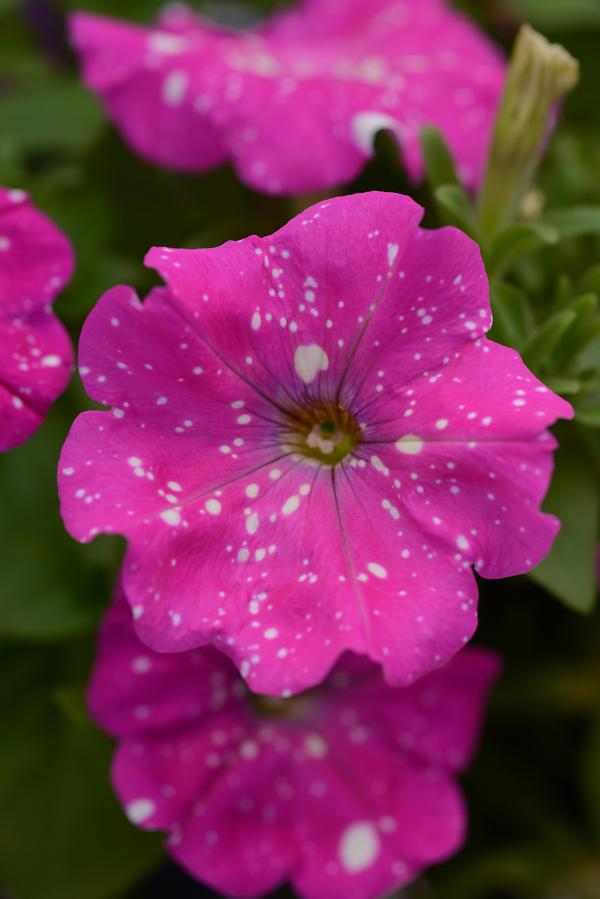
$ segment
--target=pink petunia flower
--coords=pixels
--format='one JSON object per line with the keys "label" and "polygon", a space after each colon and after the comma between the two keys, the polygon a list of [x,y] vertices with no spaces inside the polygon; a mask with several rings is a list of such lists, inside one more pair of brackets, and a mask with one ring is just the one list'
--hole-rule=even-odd
{"label": "pink petunia flower", "polygon": [[72,18],[72,39],[81,58],[86,84],[101,96],[108,113],[134,150],[153,162],[183,171],[202,172],[230,160],[243,181],[261,191],[273,194],[294,194],[330,188],[355,178],[372,152],[374,132],[386,127],[396,134],[410,177],[419,179],[423,170],[418,131],[426,122],[441,127],[458,161],[463,179],[472,187],[480,178],[506,67],[500,55],[484,35],[441,0],[304,0],[257,27],[243,31],[220,27],[179,4],[167,8],[154,27],[145,28],[117,20],[80,13]]}
{"label": "pink petunia flower", "polygon": [[71,534],[85,543],[101,532],[119,532],[129,540],[123,580],[142,640],[160,651],[179,651],[213,641],[233,658],[254,689],[262,693],[296,692],[319,682],[345,648],[381,661],[391,682],[405,684],[445,661],[469,639],[475,629],[477,589],[472,567],[485,577],[498,578],[527,571],[547,554],[558,528],[556,519],[538,511],[551,474],[554,440],[546,429],[558,417],[572,417],[571,406],[542,385],[527,369],[515,351],[484,339],[491,322],[487,280],[477,245],[455,228],[427,231],[417,227],[423,211],[409,197],[370,192],[317,204],[268,238],[251,237],[210,250],[151,249],[146,261],[163,275],[169,287],[154,289],[143,305],[129,287],[116,287],[102,298],[84,325],[80,346],[81,373],[90,397],[114,410],[86,412],[76,420],[62,453],[59,476],[63,515]]}
{"label": "pink petunia flower", "polygon": [[73,362],[72,348],[68,335],[52,313],[51,303],[71,277],[74,263],[73,251],[67,239],[48,219],[32,206],[24,191],[0,189],[0,452],[11,449],[28,439],[43,421],[50,405],[64,390],[71,374]]}
{"label": "pink petunia flower", "polygon": [[377,666],[363,658],[346,654],[327,681],[314,691],[286,701],[251,695],[226,657],[212,648],[176,654],[155,654],[136,639],[125,602],[119,597],[105,618],[88,703],[94,719],[119,740],[113,766],[113,783],[131,821],[146,829],[168,832],[167,851],[194,876],[228,895],[243,897],[261,896],[288,879],[304,899],[366,899],[382,896],[458,850],[464,839],[466,811],[454,776],[466,767],[477,743],[485,701],[499,668],[496,656],[482,649],[466,649],[442,669],[405,689],[386,685]]}

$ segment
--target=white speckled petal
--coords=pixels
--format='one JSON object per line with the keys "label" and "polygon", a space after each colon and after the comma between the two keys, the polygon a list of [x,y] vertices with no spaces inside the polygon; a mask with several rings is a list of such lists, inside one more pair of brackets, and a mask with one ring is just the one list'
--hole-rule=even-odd
{"label": "white speckled petal", "polygon": [[465,650],[444,668],[409,688],[392,688],[384,682],[378,665],[347,653],[326,681],[308,695],[279,702],[271,712],[268,701],[252,696],[225,657],[211,649],[176,654],[154,653],[136,639],[125,600],[119,595],[103,623],[88,702],[93,718],[118,739],[112,778],[127,815],[139,827],[166,831],[166,850],[195,877],[227,895],[259,895],[288,880],[307,899],[342,899],[384,895],[415,877],[424,868],[457,850],[464,836],[466,813],[453,775],[466,766],[477,742],[487,695],[499,668],[495,656],[483,650]]}
{"label": "white speckled petal", "polygon": [[64,390],[72,370],[73,353],[68,335],[52,313],[51,304],[70,278],[74,262],[72,249],[67,239],[45,216],[32,206],[25,192],[0,188],[0,451],[11,449],[30,437],[43,421],[50,405]]}
{"label": "white speckled petal", "polygon": [[456,157],[464,180],[470,185],[478,183],[484,163],[490,130],[504,77],[504,63],[494,46],[465,18],[436,0],[407,3],[402,0],[339,1],[329,4],[300,2],[247,32],[223,28],[187,10],[167,8],[153,29],[83,13],[75,14],[71,22],[72,41],[79,54],[87,84],[102,97],[108,113],[135,150],[153,162],[186,171],[205,171],[229,158],[244,181],[260,191],[275,194],[296,194],[334,187],[355,178],[372,152],[372,139],[379,126],[395,131],[409,175],[418,179],[423,167],[418,133],[425,122],[440,126]]}

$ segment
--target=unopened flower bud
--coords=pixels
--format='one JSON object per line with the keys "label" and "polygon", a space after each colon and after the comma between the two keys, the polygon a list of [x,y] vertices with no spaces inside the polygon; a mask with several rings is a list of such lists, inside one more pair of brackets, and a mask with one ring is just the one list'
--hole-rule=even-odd
{"label": "unopened flower bud", "polygon": [[544,140],[551,128],[557,102],[564,98],[577,84],[579,76],[579,63],[560,45],[552,44],[528,25],[524,25],[519,32],[514,47],[509,71],[494,129],[486,174],[479,198],[479,222],[483,236],[491,236],[510,219],[539,161]]}

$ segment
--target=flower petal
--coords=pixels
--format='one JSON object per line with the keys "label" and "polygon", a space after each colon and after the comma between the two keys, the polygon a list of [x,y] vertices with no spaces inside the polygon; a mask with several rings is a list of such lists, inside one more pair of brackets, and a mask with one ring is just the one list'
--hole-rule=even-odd
{"label": "flower petal", "polygon": [[[515,352],[485,340],[490,314],[484,270],[476,244],[451,228],[433,233],[418,230],[419,207],[406,197],[377,193],[334,199],[312,207],[270,238],[253,237],[210,250],[151,250],[147,262],[163,274],[169,287],[153,291],[143,305],[127,287],[108,292],[88,320],[81,339],[83,374],[90,396],[113,407],[112,413],[85,413],[74,425],[61,457],[60,487],[64,518],[73,535],[85,542],[101,531],[123,533],[129,541],[123,580],[142,640],[162,651],[182,650],[212,642],[230,656],[256,691],[283,696],[317,684],[345,648],[361,652],[382,663],[392,683],[406,684],[445,662],[467,642],[475,629],[477,589],[472,567],[493,578],[527,571],[548,551],[557,525],[538,510],[551,472],[549,425],[572,409],[531,376]],[[341,458],[312,459],[310,424],[323,415],[344,418]]]}
{"label": "flower petal", "polygon": [[[113,767],[114,786],[132,822],[145,829],[167,830],[167,851],[195,877],[224,893],[255,897],[289,879],[298,893],[310,899],[358,899],[385,893],[415,877],[425,867],[456,851],[463,839],[466,813],[451,772],[465,765],[477,737],[486,694],[498,667],[493,655],[482,650],[467,650],[446,667],[409,688],[396,690],[385,683],[378,668],[363,658],[347,655],[324,684],[304,696],[272,704],[247,692],[240,680],[231,685],[237,701],[224,705],[205,704],[207,684],[223,674],[223,658],[212,650],[168,655],[154,653],[137,641],[122,598],[118,596],[102,627],[99,654],[89,698],[92,713],[121,737]],[[196,687],[200,700],[194,708],[178,696],[180,686],[189,698]],[[122,714],[132,702],[141,704],[143,715]]]}
{"label": "flower petal", "polygon": [[120,21],[83,13],[75,13],[71,19],[71,39],[84,61],[85,78],[88,85],[101,96],[108,114],[116,123],[133,149],[154,163],[183,171],[207,171],[225,161],[226,152],[212,122],[202,110],[200,100],[211,81],[211,73],[222,67],[214,50],[210,34],[202,38],[196,33],[192,46],[185,36],[172,35],[165,31],[153,31]]}
{"label": "flower petal", "polygon": [[88,692],[88,705],[93,718],[115,737],[165,730],[193,717],[211,716],[239,705],[239,679],[236,671],[223,655],[210,648],[177,656],[149,651],[135,635],[131,612],[118,585],[117,595],[103,621],[93,675]]}
{"label": "flower petal", "polygon": [[291,194],[326,189],[353,179],[373,151],[374,131],[383,126],[395,132],[410,176],[421,177],[423,166],[418,134],[423,123],[440,126],[457,158],[463,178],[470,186],[478,183],[485,159],[488,138],[504,75],[504,65],[498,52],[466,19],[433,0],[407,5],[394,0],[367,4],[351,1],[324,10],[321,3],[302,3],[276,14],[263,25],[240,33],[220,27],[185,9],[166,10],[153,30],[78,12],[72,19],[72,40],[82,59],[85,80],[103,99],[108,112],[133,148],[152,161],[177,169],[205,171],[229,157],[246,183],[264,192]]}
{"label": "flower petal", "polygon": [[558,529],[557,520],[540,512],[539,506],[546,493],[553,468],[552,452],[557,444],[546,429],[559,418],[572,418],[571,405],[551,392],[529,372],[516,352],[488,341],[477,341],[468,351],[434,373],[428,372],[407,386],[397,388],[387,402],[387,422],[373,421],[371,428],[378,438],[367,448],[391,474],[385,485],[379,477],[378,494],[417,522],[423,533],[446,543],[448,549],[470,563],[485,577],[506,577],[528,571],[546,556]]}
{"label": "flower petal", "polygon": [[72,370],[72,348],[66,332],[53,315],[50,304],[69,279],[73,268],[73,252],[67,239],[51,222],[29,203],[27,195],[23,191],[0,189],[0,451],[9,450],[25,441],[42,423],[49,407],[65,388]]}

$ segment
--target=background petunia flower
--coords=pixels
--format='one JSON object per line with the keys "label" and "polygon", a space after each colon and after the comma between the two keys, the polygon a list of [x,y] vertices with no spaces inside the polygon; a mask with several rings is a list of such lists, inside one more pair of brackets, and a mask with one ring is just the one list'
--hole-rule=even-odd
{"label": "background petunia flower", "polygon": [[113,764],[113,783],[130,819],[143,828],[168,832],[167,851],[194,876],[230,896],[251,897],[266,893],[288,879],[304,899],[370,899],[414,878],[426,866],[445,859],[459,848],[464,839],[466,812],[454,775],[466,767],[477,743],[486,697],[499,669],[496,656],[482,649],[465,649],[445,667],[408,688],[392,688],[384,683],[379,667],[363,658],[346,654],[319,689],[289,700],[272,699],[251,695],[226,657],[212,648],[174,654],[153,654],[136,639],[125,600],[117,598],[103,625],[88,703],[94,719],[119,740]]}
{"label": "background petunia flower", "polygon": [[253,237],[204,250],[152,249],[146,261],[167,280],[142,303],[129,287],[116,287],[101,299],[84,326],[80,346],[81,374],[90,397],[114,409],[83,413],[74,424],[61,456],[59,475],[64,520],[72,535],[85,543],[101,532],[119,532],[130,541],[122,577],[141,638],[155,649],[176,652],[213,641],[232,657],[255,690],[275,694],[298,691],[319,682],[345,648],[381,661],[391,682],[405,684],[445,661],[469,640],[475,628],[477,591],[473,567],[484,577],[498,578],[527,571],[546,555],[558,528],[557,519],[538,511],[551,474],[554,442],[546,427],[573,411],[529,372],[516,352],[483,338],[491,323],[487,280],[477,245],[455,228],[427,231],[417,227],[423,211],[409,197],[370,192],[317,204],[268,238]]}
{"label": "background petunia flower", "polygon": [[294,194],[333,187],[355,178],[372,152],[374,132],[385,127],[395,133],[410,177],[419,178],[423,169],[418,133],[425,122],[440,127],[456,157],[462,177],[470,187],[480,179],[506,68],[500,55],[485,36],[442,0],[305,0],[256,27],[241,32],[209,22],[179,4],[167,8],[154,27],[148,28],[79,12],[71,19],[72,40],[81,58],[86,84],[101,96],[108,113],[134,149],[152,162],[185,171],[200,172],[230,160],[243,181],[261,191],[273,194]]}
{"label": "background petunia flower", "polygon": [[70,377],[73,361],[72,347],[67,333],[52,313],[51,304],[70,278],[73,270],[74,258],[70,242],[46,217],[30,204],[28,197],[23,191],[0,188],[0,451],[9,450],[25,441],[41,424],[51,403],[62,393]]}

